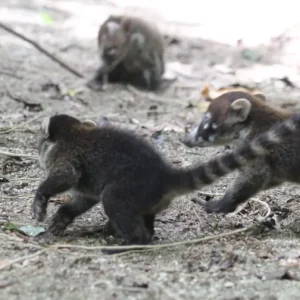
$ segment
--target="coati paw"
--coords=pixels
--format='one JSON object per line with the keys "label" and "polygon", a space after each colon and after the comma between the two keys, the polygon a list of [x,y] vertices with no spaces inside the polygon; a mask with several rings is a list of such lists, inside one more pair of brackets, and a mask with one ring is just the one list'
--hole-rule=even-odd
{"label": "coati paw", "polygon": [[48,232],[49,232],[55,236],[63,236],[64,232],[67,227],[72,221],[73,220],[69,217],[64,215],[58,214],[56,214],[53,218],[48,228]]}
{"label": "coati paw", "polygon": [[206,213],[214,213],[227,214],[233,212],[236,208],[236,207],[229,203],[224,201],[223,199],[212,201],[208,201],[197,199],[197,201],[194,201],[202,206]]}
{"label": "coati paw", "polygon": [[152,239],[153,236],[147,231],[142,231],[144,232],[139,232],[134,236],[133,236],[129,242],[129,244],[136,245],[146,245],[150,243],[151,243]]}
{"label": "coati paw", "polygon": [[93,79],[89,80],[86,84],[86,86],[95,91],[104,91],[106,89],[106,85],[105,85],[101,82],[97,80]]}
{"label": "coati paw", "polygon": [[232,205],[221,200],[219,200],[215,201],[207,202],[206,206],[204,207],[206,212],[209,213],[216,213],[227,214],[232,212],[235,211],[236,207]]}
{"label": "coati paw", "polygon": [[112,225],[112,223],[108,220],[103,227],[102,232],[105,236],[115,236],[117,235],[116,231]]}
{"label": "coati paw", "polygon": [[47,203],[47,198],[41,194],[39,193],[37,193],[34,200],[33,205],[33,213],[34,219],[35,219],[40,222],[44,221],[45,217],[46,217]]}

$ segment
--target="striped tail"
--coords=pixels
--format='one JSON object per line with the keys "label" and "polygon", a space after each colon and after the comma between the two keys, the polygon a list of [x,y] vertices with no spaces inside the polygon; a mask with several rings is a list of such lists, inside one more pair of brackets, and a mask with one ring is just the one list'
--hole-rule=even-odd
{"label": "striped tail", "polygon": [[245,143],[234,151],[219,155],[205,163],[183,169],[174,169],[175,180],[179,193],[191,192],[207,185],[211,184],[223,176],[243,167],[256,158],[267,156],[270,150],[275,146],[282,143],[284,139],[294,134],[298,131],[300,136],[300,113],[292,115],[289,119],[272,126],[269,130],[258,135],[249,142],[245,141]]}

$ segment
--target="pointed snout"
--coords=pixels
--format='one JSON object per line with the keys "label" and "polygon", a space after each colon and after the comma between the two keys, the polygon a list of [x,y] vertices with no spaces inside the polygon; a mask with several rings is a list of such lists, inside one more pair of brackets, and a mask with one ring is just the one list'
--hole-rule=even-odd
{"label": "pointed snout", "polygon": [[188,147],[192,148],[193,147],[199,146],[199,147],[203,146],[204,141],[203,140],[198,134],[198,127],[197,127],[194,129],[189,133],[184,136],[181,140],[182,143]]}

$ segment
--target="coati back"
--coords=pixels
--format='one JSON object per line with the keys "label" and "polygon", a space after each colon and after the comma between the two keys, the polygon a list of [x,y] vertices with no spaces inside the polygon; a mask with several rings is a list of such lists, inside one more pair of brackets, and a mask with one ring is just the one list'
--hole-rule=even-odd
{"label": "coati back", "polygon": [[[233,92],[224,94],[212,101],[208,109],[204,118],[197,129],[185,138],[184,142],[187,146],[192,147],[199,145],[203,147],[211,145],[223,145],[237,140],[242,143],[246,140],[250,140],[254,137],[270,128],[275,124],[289,118],[291,113],[268,105],[265,101],[265,97],[261,94],[253,96],[244,92]],[[197,201],[204,206],[206,212],[228,213],[234,211],[238,205],[246,201],[260,191],[266,190],[279,185],[287,181],[292,182],[300,183],[300,176],[298,175],[300,166],[300,157],[298,153],[300,146],[300,135],[296,131],[294,134],[286,138],[279,144],[274,146],[266,157],[260,157],[254,160],[239,171],[234,181],[226,191],[224,196],[219,200],[209,202]]]}
{"label": "coati back", "polygon": [[119,82],[128,83],[143,88],[154,90],[158,88],[165,69],[164,50],[164,40],[162,35],[155,26],[137,17],[129,16],[119,16],[111,15],[101,26],[98,33],[98,46],[101,63],[93,79],[88,82],[88,86],[96,90],[102,89],[100,88],[109,81],[112,82]]}
{"label": "coati back", "polygon": [[251,139],[257,135],[267,130],[273,125],[290,117],[291,113],[281,109],[277,108],[266,103],[266,98],[262,93],[251,95],[250,93],[237,91],[225,93],[213,100],[208,107],[200,124],[192,131],[183,138],[183,143],[188,146],[193,147],[197,146],[202,147],[217,146],[240,142]]}
{"label": "coati back", "polygon": [[107,227],[122,236],[128,243],[143,244],[149,243],[154,233],[154,220],[156,214],[167,207],[175,196],[191,192],[215,181],[219,178],[234,170],[243,166],[258,156],[263,156],[269,153],[275,144],[281,143],[283,138],[287,137],[300,128],[300,116],[277,126],[273,131],[262,134],[249,143],[245,144],[234,152],[227,153],[202,164],[185,168],[176,168],[164,160],[160,154],[149,144],[141,138],[129,132],[111,127],[98,127],[90,121],[84,122],[67,115],[57,115],[45,120],[42,124],[42,130],[38,139],[38,148],[41,167],[46,170],[47,177],[39,186],[34,199],[33,210],[35,219],[41,221],[45,219],[48,200],[54,195],[71,190],[73,194],[72,200],[61,206],[54,216],[49,227],[48,231],[55,235],[62,234],[66,228],[75,218],[91,208],[101,200],[104,210],[109,219]]}

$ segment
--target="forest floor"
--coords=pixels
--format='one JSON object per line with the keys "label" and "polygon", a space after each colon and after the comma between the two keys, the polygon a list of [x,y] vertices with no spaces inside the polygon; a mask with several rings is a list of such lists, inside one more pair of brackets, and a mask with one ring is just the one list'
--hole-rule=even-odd
{"label": "forest floor", "polygon": [[[300,186],[285,184],[255,197],[263,203],[252,201],[238,214],[226,216],[208,215],[191,200],[197,193],[176,198],[168,209],[157,216],[155,244],[178,242],[230,232],[253,224],[255,218],[266,213],[266,203],[284,217],[278,229],[261,226],[255,230],[199,243],[119,255],[106,255],[93,247],[117,243],[113,240],[92,232],[93,228],[104,224],[106,218],[100,205],[78,218],[58,242],[66,245],[62,248],[45,248],[32,238],[21,234],[16,228],[22,225],[35,225],[31,211],[31,206],[35,191],[43,175],[36,160],[36,134],[43,117],[62,112],[84,119],[91,119],[99,123],[107,120],[115,125],[135,130],[149,140],[172,162],[178,166],[184,166],[211,158],[217,153],[224,151],[224,147],[214,148],[188,149],[180,142],[180,138],[200,121],[205,103],[200,94],[204,85],[209,84],[215,89],[237,83],[258,89],[266,94],[269,102],[297,112],[300,108],[299,69],[298,46],[297,28],[293,28],[268,40],[262,45],[249,46],[221,43],[212,39],[192,36],[198,26],[170,25],[158,18],[157,24],[169,35],[167,53],[167,71],[178,78],[166,91],[149,93],[119,84],[109,85],[105,92],[94,92],[84,87],[85,81],[92,76],[98,63],[96,40],[98,26],[111,11],[117,8],[108,1],[41,1],[1,0],[0,21],[30,37],[83,74],[85,78],[76,77],[27,43],[1,29],[0,52],[0,154],[1,176],[9,180],[0,184],[0,298],[9,300],[68,299],[155,299],[274,300],[299,299],[300,283]],[[200,191],[198,197],[218,199],[236,174],[231,174],[213,185]],[[59,195],[49,203],[48,218],[52,215],[65,198]],[[68,91],[81,90],[73,97],[64,96]],[[41,12],[53,17],[54,23],[46,17],[41,18]],[[295,86],[288,86],[284,77],[288,78]],[[85,248],[71,248],[67,245],[81,245]],[[4,152],[15,153],[17,157],[7,156]],[[47,220],[41,226],[47,227]]]}

